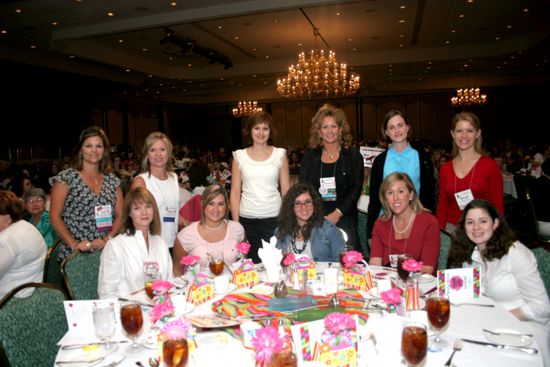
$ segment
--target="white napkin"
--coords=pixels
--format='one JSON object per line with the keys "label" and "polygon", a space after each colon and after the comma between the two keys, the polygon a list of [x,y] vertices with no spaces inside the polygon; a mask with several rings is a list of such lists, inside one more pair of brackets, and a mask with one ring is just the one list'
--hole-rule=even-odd
{"label": "white napkin", "polygon": [[275,236],[272,236],[269,243],[263,240],[262,241],[262,248],[258,249],[258,254],[266,270],[267,280],[269,282],[278,282],[281,269],[280,261],[281,262],[283,256],[281,250],[276,248],[277,240]]}

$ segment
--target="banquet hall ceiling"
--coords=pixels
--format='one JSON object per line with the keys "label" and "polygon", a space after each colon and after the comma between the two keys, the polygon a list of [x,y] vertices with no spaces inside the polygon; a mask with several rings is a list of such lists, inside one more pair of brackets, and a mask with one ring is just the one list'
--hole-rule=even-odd
{"label": "banquet hall ceiling", "polygon": [[[254,0],[29,0],[25,1],[3,1],[0,7],[0,58],[122,82],[126,94],[185,103],[204,103],[248,99],[280,99],[275,89],[277,79],[286,75],[289,65],[296,63],[298,53],[315,47],[335,50],[337,59],[362,77],[361,95],[372,95],[450,89],[459,87],[548,82],[550,25],[548,21],[550,2],[546,0],[372,0],[365,1]],[[313,25],[320,31],[317,41],[313,35]]]}

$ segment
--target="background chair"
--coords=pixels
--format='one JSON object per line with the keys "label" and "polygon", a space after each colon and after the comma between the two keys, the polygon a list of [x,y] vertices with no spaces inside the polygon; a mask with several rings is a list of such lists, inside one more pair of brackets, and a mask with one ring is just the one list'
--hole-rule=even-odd
{"label": "background chair", "polygon": [[57,239],[48,250],[45,261],[43,280],[44,283],[48,283],[53,284],[61,288],[65,287],[64,286],[63,278],[61,272],[61,268],[60,264],[57,260],[58,255],[61,247],[61,239]]}
{"label": "background chair", "polygon": [[544,247],[539,247],[532,249],[532,250],[537,260],[537,264],[540,275],[544,283],[547,292],[550,298],[550,252],[545,249]]}
{"label": "background chair", "polygon": [[91,252],[82,252],[74,250],[69,257],[65,259],[61,265],[61,270],[66,287],[69,293],[70,298],[74,300],[89,300],[98,299],[98,278],[100,262],[101,251]]}
{"label": "background chair", "polygon": [[440,250],[438,262],[438,270],[446,270],[448,261],[451,245],[452,239],[451,235],[447,232],[440,229]]}
{"label": "background chair", "polygon": [[[5,296],[0,302],[0,330],[1,340],[4,356],[11,367],[44,366],[53,367],[58,348],[57,343],[68,330],[63,303],[66,299],[65,293],[54,285],[43,283],[27,283],[17,287]],[[35,287],[35,289],[31,296],[24,298],[18,298],[14,297],[20,290]],[[6,363],[5,359],[2,365]]]}

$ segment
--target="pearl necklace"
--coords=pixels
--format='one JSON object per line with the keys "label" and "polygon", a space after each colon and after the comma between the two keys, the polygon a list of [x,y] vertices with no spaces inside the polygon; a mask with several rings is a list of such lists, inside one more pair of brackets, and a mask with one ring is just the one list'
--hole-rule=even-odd
{"label": "pearl necklace", "polygon": [[215,231],[222,229],[225,223],[225,222],[223,219],[222,221],[219,225],[215,227],[211,227],[209,226],[205,223],[202,224],[203,226],[206,230]]}
{"label": "pearl necklace", "polygon": [[411,224],[415,216],[415,213],[413,213],[410,217],[408,222],[405,228],[401,231],[398,230],[396,226],[395,217],[396,219],[395,214],[392,219],[392,224],[394,229],[396,233],[401,234],[402,234],[408,231]]}

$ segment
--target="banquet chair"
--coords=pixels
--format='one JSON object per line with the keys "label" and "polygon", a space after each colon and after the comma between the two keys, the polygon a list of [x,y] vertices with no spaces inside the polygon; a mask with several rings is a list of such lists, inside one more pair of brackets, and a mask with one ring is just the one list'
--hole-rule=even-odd
{"label": "banquet chair", "polygon": [[532,249],[537,261],[537,266],[541,277],[545,286],[547,293],[550,298],[550,252],[545,249],[546,248],[541,247],[537,247]]}
{"label": "banquet chair", "polygon": [[[27,283],[17,287],[8,293],[0,302],[0,356],[0,362],[4,365],[15,367],[40,366],[53,366],[58,349],[57,343],[68,330],[63,303],[66,299],[65,293],[55,285],[43,283]],[[29,297],[23,298],[14,297],[21,289],[35,288],[33,293]]]}
{"label": "banquet chair", "polygon": [[61,273],[61,269],[60,264],[57,260],[57,257],[61,248],[61,239],[57,239],[48,250],[46,256],[45,261],[43,278],[43,282],[53,284],[61,288],[64,288],[63,278]]}
{"label": "banquet chair", "polygon": [[448,261],[452,240],[452,238],[450,234],[444,230],[440,230],[440,250],[438,262],[438,270],[446,270]]}
{"label": "banquet chair", "polygon": [[98,299],[98,280],[100,261],[101,251],[89,252],[82,252],[75,250],[65,259],[61,265],[61,270],[66,288],[68,291],[70,299],[75,300],[89,300]]}

